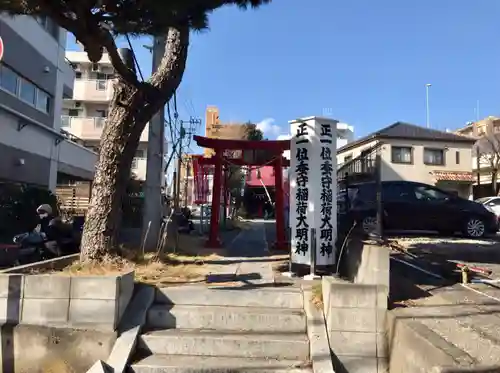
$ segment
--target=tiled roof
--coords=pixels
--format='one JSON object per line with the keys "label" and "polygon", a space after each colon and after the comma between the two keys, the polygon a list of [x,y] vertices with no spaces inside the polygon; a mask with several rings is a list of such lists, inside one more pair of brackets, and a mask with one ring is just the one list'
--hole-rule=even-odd
{"label": "tiled roof", "polygon": [[338,152],[342,152],[349,149],[354,148],[365,143],[379,139],[412,139],[426,141],[458,142],[462,142],[474,144],[475,140],[469,137],[448,132],[440,131],[402,122],[397,122],[376,132],[370,134],[360,139],[350,143],[338,149]]}
{"label": "tiled roof", "polygon": [[472,172],[462,171],[464,172],[458,171],[434,171],[433,174],[436,180],[439,181],[462,181],[473,182],[473,177]]}

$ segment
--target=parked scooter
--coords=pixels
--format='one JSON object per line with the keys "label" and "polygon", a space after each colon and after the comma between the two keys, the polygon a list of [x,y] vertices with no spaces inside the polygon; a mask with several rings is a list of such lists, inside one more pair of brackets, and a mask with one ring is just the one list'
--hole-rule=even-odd
{"label": "parked scooter", "polygon": [[55,257],[45,246],[46,238],[42,232],[32,231],[34,232],[27,232],[14,236],[13,243],[18,246],[17,253],[17,259],[14,265],[21,265],[50,259]]}
{"label": "parked scooter", "polygon": [[19,234],[13,237],[13,243],[18,246],[16,266],[55,258],[59,256],[67,255],[79,252],[81,237],[81,231],[78,224],[67,224],[60,222],[61,229],[68,230],[66,234],[56,241],[49,241],[45,233],[40,231],[40,226],[36,227],[33,231]]}
{"label": "parked scooter", "polygon": [[190,234],[194,229],[194,224],[192,220],[191,219],[191,212],[189,208],[182,208],[181,213],[176,215],[178,230],[179,233]]}

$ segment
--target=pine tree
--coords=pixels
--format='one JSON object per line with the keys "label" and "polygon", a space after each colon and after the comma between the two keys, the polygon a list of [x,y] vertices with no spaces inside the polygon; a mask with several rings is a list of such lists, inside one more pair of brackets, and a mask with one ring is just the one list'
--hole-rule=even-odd
{"label": "pine tree", "polygon": [[[121,204],[130,175],[131,164],[141,136],[146,124],[174,94],[182,79],[187,59],[190,31],[208,29],[208,17],[210,13],[226,5],[235,5],[241,8],[256,7],[270,2],[270,0],[0,0],[0,11],[11,15],[46,16],[71,33],[83,46],[91,62],[98,63],[104,52],[108,53],[117,76],[108,116],[101,140],[99,158],[96,168],[91,200],[83,233],[81,255],[81,261],[96,261],[115,253],[122,217]],[[115,37],[124,35],[137,36],[141,35],[166,36],[165,53],[158,68],[147,82],[140,81],[134,71],[125,64],[118,52]]]}

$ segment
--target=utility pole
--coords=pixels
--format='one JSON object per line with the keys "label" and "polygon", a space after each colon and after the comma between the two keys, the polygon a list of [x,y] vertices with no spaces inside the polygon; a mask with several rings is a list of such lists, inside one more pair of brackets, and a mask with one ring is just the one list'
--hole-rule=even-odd
{"label": "utility pole", "polygon": [[186,164],[186,171],[184,183],[184,207],[187,207],[188,203],[188,179],[190,175],[190,163]]}
{"label": "utility pole", "polygon": [[429,84],[426,84],[426,124],[427,128],[430,128],[430,116],[429,99],[429,88],[433,85]]}
{"label": "utility pole", "polygon": [[[186,121],[180,120],[180,129],[179,150],[178,154],[177,175],[176,179],[174,179],[175,187],[174,207],[175,211],[179,211],[180,203],[180,182],[181,178],[182,156],[182,144],[183,140],[186,135],[190,136],[194,133],[196,126],[201,124],[201,119],[192,117],[188,120],[190,121]],[[186,130],[185,125],[189,125]]]}
{"label": "utility pole", "polygon": [[[164,145],[165,141],[164,130],[164,107],[162,107],[158,113],[153,117],[149,123],[147,156],[146,179],[144,186],[144,201],[143,224],[142,234],[144,245],[144,249],[147,251],[155,250],[159,236],[163,212],[162,193],[162,187],[164,184],[165,175],[164,168]],[[155,37],[153,42],[152,53],[152,72],[156,71],[161,61],[165,50],[165,37]]]}

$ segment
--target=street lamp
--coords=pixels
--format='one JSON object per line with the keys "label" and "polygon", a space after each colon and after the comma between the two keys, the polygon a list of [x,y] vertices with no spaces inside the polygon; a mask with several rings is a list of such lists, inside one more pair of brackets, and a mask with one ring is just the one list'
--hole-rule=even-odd
{"label": "street lamp", "polygon": [[429,89],[432,85],[428,83],[428,84],[424,85],[426,86],[426,124],[427,128],[430,128],[430,120],[429,101]]}

